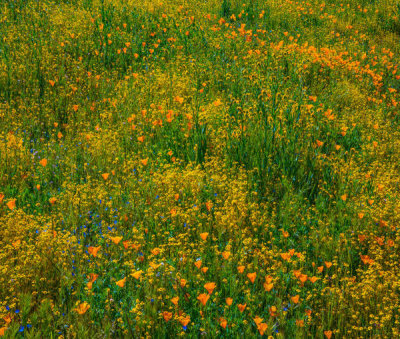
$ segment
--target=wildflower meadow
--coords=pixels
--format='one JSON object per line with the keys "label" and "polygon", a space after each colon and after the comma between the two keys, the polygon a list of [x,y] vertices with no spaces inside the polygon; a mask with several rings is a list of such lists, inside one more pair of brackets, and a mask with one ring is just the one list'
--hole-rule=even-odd
{"label": "wildflower meadow", "polygon": [[400,1],[393,0],[0,0],[0,337],[9,338],[333,338],[400,338]]}

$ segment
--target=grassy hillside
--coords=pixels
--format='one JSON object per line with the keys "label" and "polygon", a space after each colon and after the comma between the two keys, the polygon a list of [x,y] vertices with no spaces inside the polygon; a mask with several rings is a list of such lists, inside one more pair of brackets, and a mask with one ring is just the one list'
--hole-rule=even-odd
{"label": "grassy hillside", "polygon": [[187,337],[356,338],[395,338],[400,336],[400,104],[400,3],[396,0],[308,0],[164,0],[2,0],[0,10],[0,335],[9,338]]}

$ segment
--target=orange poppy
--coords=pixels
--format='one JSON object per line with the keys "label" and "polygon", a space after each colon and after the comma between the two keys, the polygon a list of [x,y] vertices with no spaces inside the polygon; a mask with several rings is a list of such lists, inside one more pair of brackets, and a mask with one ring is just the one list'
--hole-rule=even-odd
{"label": "orange poppy", "polygon": [[300,296],[298,295],[291,297],[291,299],[293,302],[293,303],[297,304],[299,302]]}
{"label": "orange poppy", "polygon": [[264,286],[263,284],[265,291],[269,292],[270,291],[271,291],[274,286],[274,285],[273,283],[269,283],[268,285],[268,283],[264,283]]}
{"label": "orange poppy", "polygon": [[276,314],[277,310],[276,306],[272,306],[269,308],[269,312],[271,316],[272,317],[276,317]]}
{"label": "orange poppy", "polygon": [[138,280],[141,276],[143,272],[142,270],[138,270],[140,271],[135,271],[135,272],[131,274],[131,276]]}
{"label": "orange poppy", "polygon": [[264,335],[265,331],[267,330],[268,326],[266,323],[261,323],[257,325],[257,329],[259,330],[260,335]]}
{"label": "orange poppy", "polygon": [[227,324],[227,320],[224,318],[220,318],[219,321],[220,326],[224,329],[226,328]]}
{"label": "orange poppy", "polygon": [[201,304],[205,306],[210,296],[211,295],[203,293],[201,294],[196,298],[201,302]]}
{"label": "orange poppy", "polygon": [[86,301],[78,305],[75,309],[76,312],[81,315],[87,312],[87,311],[90,307],[90,306]]}
{"label": "orange poppy", "polygon": [[245,309],[247,305],[248,304],[238,304],[238,308],[240,312],[243,312]]}
{"label": "orange poppy", "polygon": [[9,200],[11,201],[7,202],[7,207],[11,210],[13,210],[15,208],[16,204],[16,199],[12,199],[14,200]]}
{"label": "orange poppy", "polygon": [[125,286],[126,281],[126,277],[124,277],[124,278],[116,282],[116,285],[122,288]]}
{"label": "orange poppy", "polygon": [[171,319],[173,314],[171,313],[173,312],[164,311],[163,313],[163,317],[166,322],[167,322]]}
{"label": "orange poppy", "polygon": [[257,273],[255,272],[253,273],[248,273],[247,276],[249,280],[250,280],[253,284],[256,278]]}
{"label": "orange poppy", "polygon": [[160,254],[160,249],[159,248],[155,248],[151,250],[151,252],[154,256],[158,256],[156,255]]}
{"label": "orange poppy", "polygon": [[0,330],[0,337],[4,336],[5,334],[6,329],[7,331],[7,327],[3,326],[5,327],[1,327]]}
{"label": "orange poppy", "polygon": [[222,252],[222,255],[225,260],[226,260],[230,257],[231,253],[232,252],[227,251],[223,251],[225,252]]}
{"label": "orange poppy", "polygon": [[205,233],[201,233],[200,236],[203,241],[205,241],[207,238],[209,234],[208,232],[203,232]]}
{"label": "orange poppy", "polygon": [[101,246],[95,247],[90,246],[89,248],[88,246],[88,252],[95,257],[97,257],[98,251],[100,250]]}
{"label": "orange poppy", "polygon": [[181,317],[179,320],[182,325],[182,326],[186,327],[189,323],[190,321],[190,317],[189,315],[185,317]]}
{"label": "orange poppy", "polygon": [[212,294],[213,290],[216,288],[216,284],[213,282],[208,282],[210,283],[206,283],[204,286],[204,288],[209,292],[207,293]]}
{"label": "orange poppy", "polygon": [[306,274],[301,274],[299,277],[299,279],[303,284],[307,281],[308,277]]}
{"label": "orange poppy", "polygon": [[121,236],[117,236],[115,237],[110,237],[110,238],[113,243],[118,245],[119,243],[122,239],[122,238]]}
{"label": "orange poppy", "polygon": [[226,304],[229,306],[231,306],[233,301],[233,299],[228,297],[227,299],[226,297]]}
{"label": "orange poppy", "polygon": [[46,167],[47,163],[47,159],[45,158],[44,158],[39,161],[39,162],[41,166]]}

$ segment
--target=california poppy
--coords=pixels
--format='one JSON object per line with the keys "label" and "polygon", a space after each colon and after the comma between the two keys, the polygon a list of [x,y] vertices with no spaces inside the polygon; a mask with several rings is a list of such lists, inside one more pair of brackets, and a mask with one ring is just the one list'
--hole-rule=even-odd
{"label": "california poppy", "polygon": [[126,277],[124,277],[124,278],[116,282],[116,285],[122,288],[125,286],[126,281]]}
{"label": "california poppy", "polygon": [[255,324],[258,325],[263,322],[264,319],[259,317],[260,316],[256,316],[253,320],[254,320]]}
{"label": "california poppy", "polygon": [[265,291],[269,292],[270,291],[271,291],[274,286],[274,284],[272,283],[264,283],[264,286],[263,284]]}
{"label": "california poppy", "polygon": [[164,311],[163,313],[163,317],[166,322],[167,322],[171,319],[173,314],[171,313],[173,312]]}
{"label": "california poppy", "polygon": [[121,236],[117,236],[115,237],[110,237],[111,241],[115,244],[119,244],[119,243],[122,239],[122,237]]}
{"label": "california poppy", "polygon": [[75,309],[76,312],[81,315],[87,312],[87,311],[90,307],[90,306],[86,301],[78,305]]}
{"label": "california poppy", "polygon": [[227,251],[223,251],[225,252],[222,252],[222,255],[225,260],[226,260],[230,257],[231,253],[232,252]]}
{"label": "california poppy", "polygon": [[265,332],[268,327],[269,326],[265,323],[261,323],[257,325],[257,329],[259,330],[260,335],[264,335]]}
{"label": "california poppy", "polygon": [[142,270],[138,270],[140,271],[135,271],[135,272],[131,274],[131,276],[138,280],[141,276],[143,272]]}
{"label": "california poppy", "polygon": [[299,277],[299,279],[303,284],[307,281],[308,277],[306,274],[301,274]]}
{"label": "california poppy", "polygon": [[276,306],[272,306],[269,308],[269,312],[271,316],[272,317],[276,317],[277,313],[276,315],[277,310]]}
{"label": "california poppy", "polygon": [[7,207],[11,210],[13,210],[15,208],[16,204],[16,199],[13,199],[8,202],[7,203]]}
{"label": "california poppy", "polygon": [[298,295],[291,297],[292,302],[296,304],[299,302],[300,296]]}
{"label": "california poppy", "polygon": [[181,317],[179,320],[182,325],[182,326],[186,327],[189,324],[190,320],[190,316],[188,315],[185,317]]}
{"label": "california poppy", "polygon": [[45,158],[44,158],[39,161],[39,162],[41,166],[46,167],[47,163],[47,159]]}
{"label": "california poppy", "polygon": [[158,256],[156,255],[160,254],[160,249],[159,248],[155,248],[151,250],[151,252],[154,256]]}
{"label": "california poppy", "polygon": [[238,308],[240,312],[243,312],[245,309],[247,305],[248,304],[238,304]]}
{"label": "california poppy", "polygon": [[95,257],[97,257],[98,251],[100,250],[101,246],[95,247],[90,246],[89,248],[88,246],[88,252]]}
{"label": "california poppy", "polygon": [[226,328],[227,324],[227,320],[224,318],[220,318],[219,321],[220,326],[224,329]]}
{"label": "california poppy", "polygon": [[204,286],[204,288],[209,292],[207,293],[212,294],[213,290],[216,288],[216,284],[213,282],[208,282],[210,283],[206,283]]}
{"label": "california poppy", "polygon": [[209,234],[208,232],[203,232],[205,233],[201,233],[200,236],[203,241],[205,241],[207,238]]}
{"label": "california poppy", "polygon": [[238,266],[237,268],[239,273],[243,273],[245,268],[245,266]]}
{"label": "california poppy", "polygon": [[205,306],[210,296],[208,295],[210,294],[201,293],[203,294],[200,294],[197,298],[201,303],[201,304]]}
{"label": "california poppy", "polygon": [[257,273],[255,272],[253,273],[248,273],[247,276],[249,280],[250,280],[253,284],[256,278]]}

